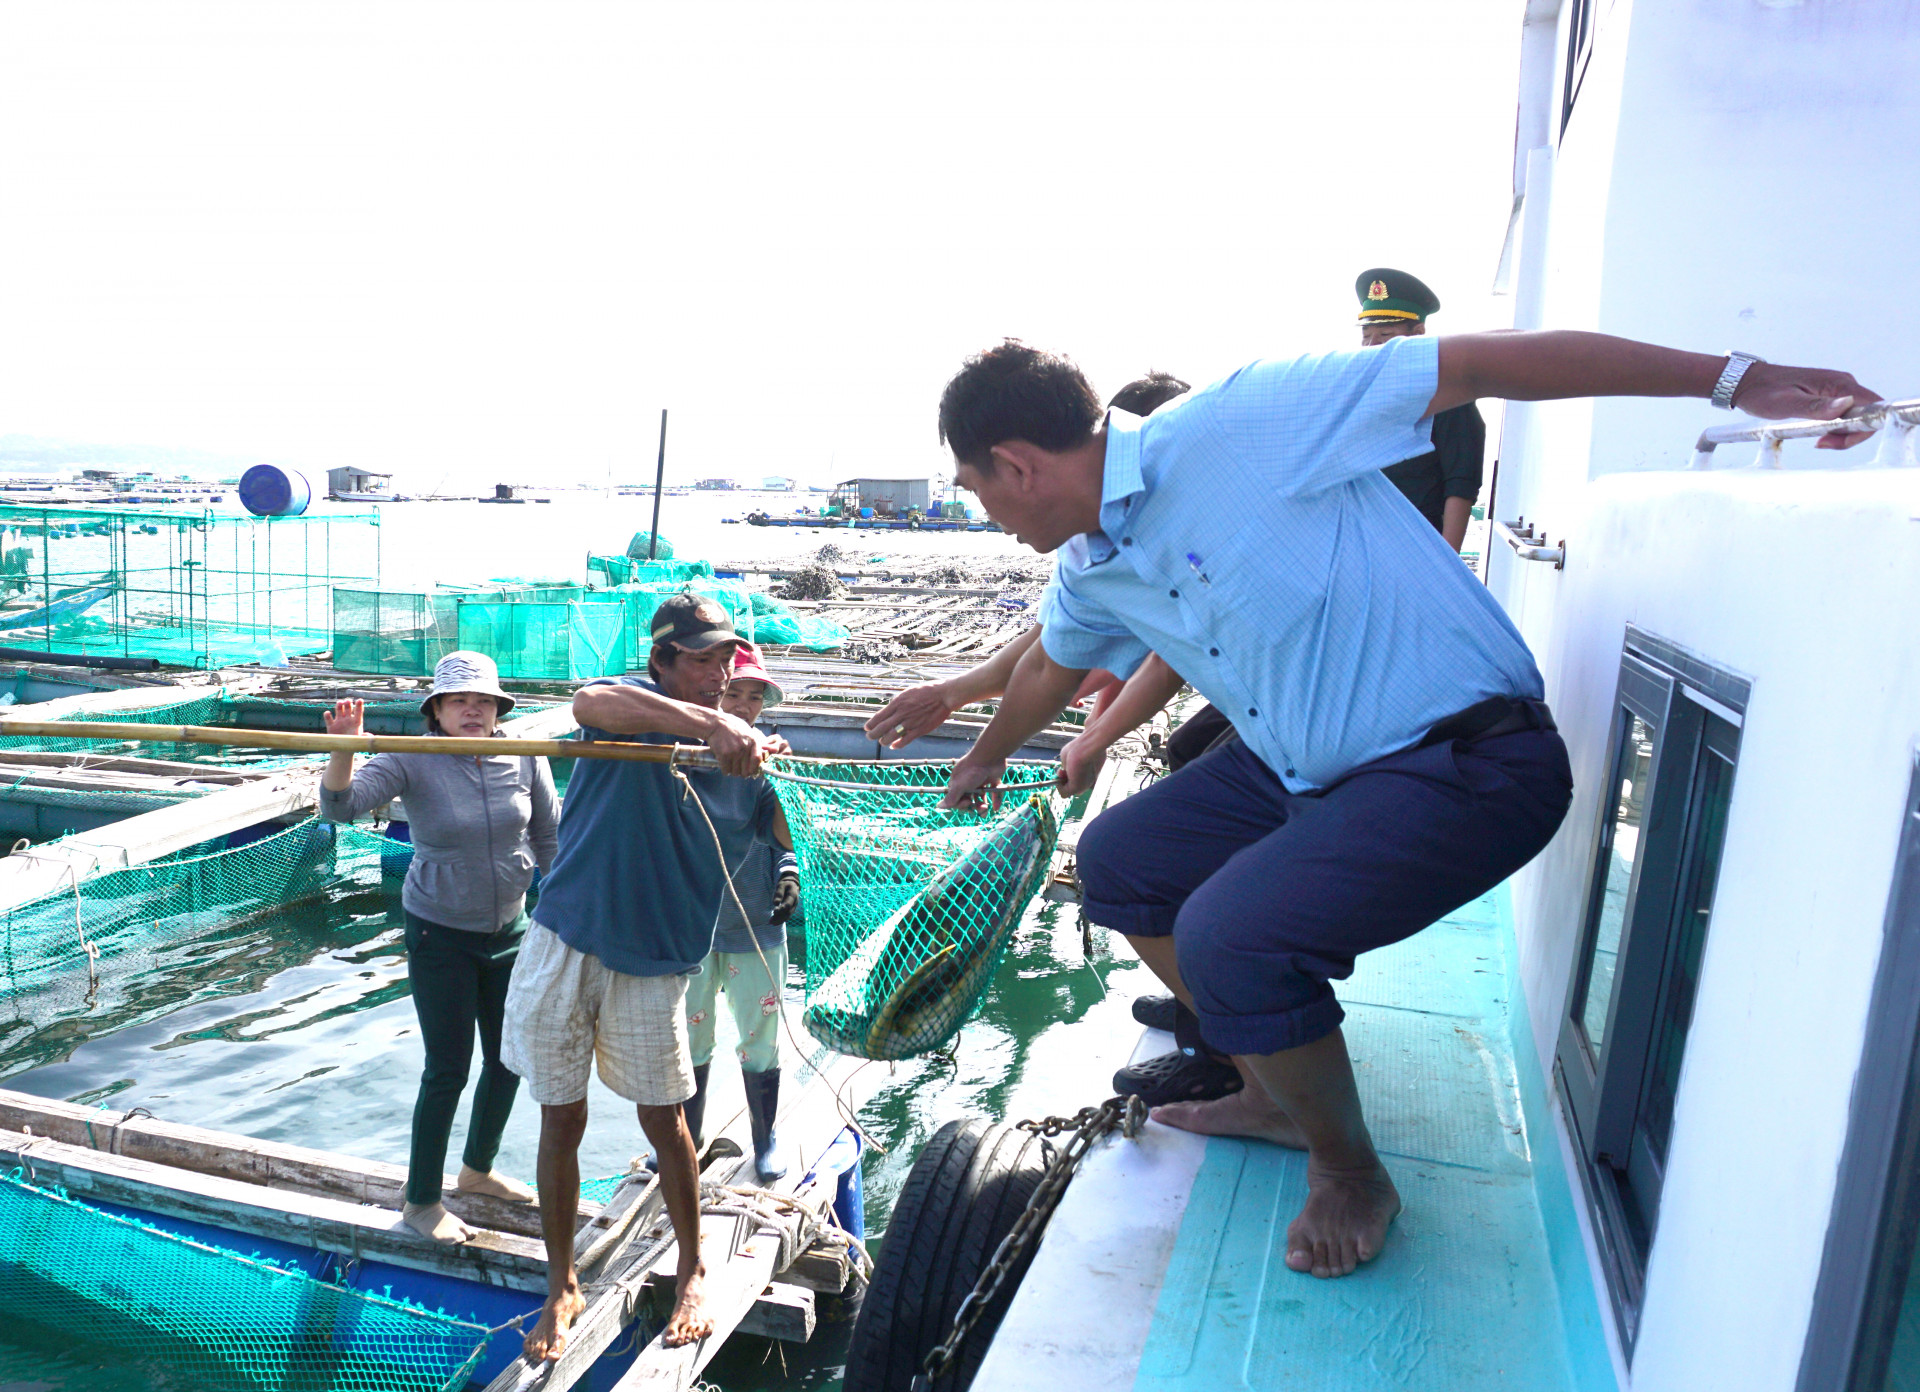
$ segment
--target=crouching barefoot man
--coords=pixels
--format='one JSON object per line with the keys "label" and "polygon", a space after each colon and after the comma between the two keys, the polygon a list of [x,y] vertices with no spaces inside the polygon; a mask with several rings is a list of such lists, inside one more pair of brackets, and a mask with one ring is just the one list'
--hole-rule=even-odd
{"label": "crouching barefoot man", "polygon": [[[1255,1137],[1308,1151],[1308,1196],[1286,1234],[1286,1265],[1321,1278],[1343,1277],[1380,1252],[1401,1201],[1365,1125],[1330,980],[1348,977],[1358,953],[1405,939],[1497,884],[1546,846],[1570,803],[1569,764],[1528,648],[1498,604],[1379,470],[1429,451],[1430,417],[1478,397],[1536,400],[1598,395],[1705,396],[1762,417],[1833,417],[1879,399],[1846,374],[1682,352],[1584,332],[1402,337],[1360,351],[1254,364],[1145,418],[1105,410],[1073,363],[1011,341],[971,359],[945,388],[939,427],[957,462],[956,478],[1006,531],[1059,562],[1041,609],[1042,636],[1018,661],[997,714],[951,777],[946,806],[995,781],[1007,757],[1056,715],[1092,667],[1127,676],[1153,651],[1227,715],[1241,736],[1106,811],[1085,830],[1076,852],[1087,918],[1126,934],[1140,956],[1199,1017],[1207,1042],[1232,1054],[1248,1083],[1231,1097],[1157,1108],[1156,1120],[1193,1131]],[[1821,445],[1842,448],[1866,437],[1839,424]]]}
{"label": "crouching barefoot man", "polygon": [[679,1251],[676,1303],[663,1338],[670,1347],[698,1341],[713,1329],[704,1309],[697,1157],[680,1105],[695,1092],[684,1006],[688,977],[709,953],[725,876],[700,809],[703,804],[724,838],[738,835],[745,824],[770,834],[778,807],[760,771],[767,740],[747,724],[718,710],[740,640],[723,610],[711,600],[685,593],[662,602],[653,621],[648,676],[589,683],[572,702],[582,739],[707,743],[723,772],[689,770],[701,801],[693,801],[665,765],[586,759],[578,761],[564,801],[553,868],[544,885],[507,997],[504,1058],[543,1109],[537,1175],[549,1270],[549,1300],[524,1346],[529,1361],[556,1360],[584,1303],[573,1259],[579,1184],[578,1149],[586,1126],[589,1072],[596,1059],[604,1085],[637,1105],[639,1122],[657,1157],[662,1193]]}

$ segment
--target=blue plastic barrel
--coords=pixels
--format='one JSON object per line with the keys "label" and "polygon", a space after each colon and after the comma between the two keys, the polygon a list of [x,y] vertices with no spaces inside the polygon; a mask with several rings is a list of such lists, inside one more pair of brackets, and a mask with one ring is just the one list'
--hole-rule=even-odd
{"label": "blue plastic barrel", "polygon": [[860,1159],[863,1149],[862,1138],[852,1127],[845,1127],[835,1138],[801,1183],[819,1178],[837,1175],[833,1211],[840,1226],[857,1239],[865,1238],[864,1201]]}
{"label": "blue plastic barrel", "polygon": [[272,465],[262,464],[250,467],[242,476],[237,490],[241,503],[250,513],[263,517],[304,515],[312,499],[312,487],[304,474]]}
{"label": "blue plastic barrel", "polygon": [[859,510],[859,516],[863,519],[871,519],[874,515],[874,510],[870,507],[861,507]]}

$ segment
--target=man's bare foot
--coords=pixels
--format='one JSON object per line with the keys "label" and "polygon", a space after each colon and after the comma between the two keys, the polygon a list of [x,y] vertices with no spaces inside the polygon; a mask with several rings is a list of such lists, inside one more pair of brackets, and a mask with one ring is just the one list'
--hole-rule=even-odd
{"label": "man's bare foot", "polygon": [[523,1348],[526,1359],[534,1363],[557,1360],[564,1349],[571,1324],[585,1308],[585,1302],[576,1278],[569,1272],[567,1285],[563,1290],[550,1295],[533,1330],[524,1337]]}
{"label": "man's bare foot", "polygon": [[1307,1149],[1305,1135],[1257,1082],[1251,1081],[1239,1091],[1221,1098],[1206,1101],[1173,1103],[1155,1108],[1150,1113],[1152,1119],[1176,1128],[1200,1134],[1262,1139],[1291,1149]]}
{"label": "man's bare foot", "polygon": [[1359,1264],[1373,1259],[1382,1248],[1391,1222],[1401,1210],[1400,1198],[1385,1168],[1377,1164],[1364,1171],[1335,1174],[1317,1170],[1310,1160],[1308,1173],[1309,1195],[1301,1211],[1288,1230],[1286,1263],[1290,1269],[1324,1279],[1349,1275]]}
{"label": "man's bare foot", "polygon": [[713,1322],[706,1312],[704,1301],[704,1264],[700,1264],[692,1271],[681,1274],[677,1283],[676,1304],[662,1337],[665,1347],[677,1347],[692,1343],[709,1336],[713,1330]]}
{"label": "man's bare foot", "polygon": [[456,1185],[456,1192],[489,1195],[513,1202],[531,1204],[537,1201],[536,1191],[529,1186],[491,1171],[481,1172],[463,1163]]}
{"label": "man's bare foot", "polygon": [[408,1202],[403,1204],[402,1220],[417,1232],[435,1241],[451,1244],[465,1243],[476,1236],[476,1231],[446,1209],[440,1201],[425,1205]]}

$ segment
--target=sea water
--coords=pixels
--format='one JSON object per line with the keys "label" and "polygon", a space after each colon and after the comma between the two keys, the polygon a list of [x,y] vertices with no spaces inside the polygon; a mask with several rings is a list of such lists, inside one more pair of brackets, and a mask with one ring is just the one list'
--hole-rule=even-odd
{"label": "sea water", "polygon": [[[154,967],[138,986],[146,998],[179,1003],[130,1027],[100,1031],[83,1017],[25,1024],[0,1038],[0,1085],[51,1097],[148,1111],[171,1120],[404,1165],[422,1058],[394,905],[363,890],[296,905],[222,935],[210,950]],[[1122,946],[1114,956],[1104,929],[1084,934],[1073,906],[1037,903],[1027,910],[981,1010],[945,1055],[867,1067],[858,1085],[861,1124],[884,1149],[869,1152],[864,1172],[869,1230],[880,1233],[920,1145],[945,1122],[970,1115],[1011,1119],[1070,1113],[1109,1094],[1110,1043],[1127,1032],[1127,1002],[1142,988],[1142,968]],[[630,533],[649,525],[651,500],[566,495],[555,504],[383,504],[382,554],[389,577],[402,562],[438,579],[582,578],[587,551],[623,551]],[[1008,536],[745,528],[718,520],[746,512],[739,494],[665,498],[660,529],[680,554],[736,563],[788,564],[833,541],[853,565],[875,558],[1032,561]],[[187,1386],[169,1368],[56,1344],[0,1327],[0,1392],[118,1392]],[[825,1325],[805,1349],[736,1338],[705,1375],[724,1391],[836,1387],[848,1330]],[[646,1146],[631,1108],[594,1082],[580,1168],[585,1176],[621,1173]],[[523,1097],[511,1118],[496,1167],[503,1173],[533,1179],[539,1109]],[[727,1012],[721,1012],[708,1117],[723,1120],[744,1105]],[[802,942],[797,938],[785,1006],[800,1048],[814,1047],[799,1025]],[[448,1153],[456,1165],[466,1129],[462,1111]],[[788,1037],[781,1048],[791,1071],[797,1044]]]}

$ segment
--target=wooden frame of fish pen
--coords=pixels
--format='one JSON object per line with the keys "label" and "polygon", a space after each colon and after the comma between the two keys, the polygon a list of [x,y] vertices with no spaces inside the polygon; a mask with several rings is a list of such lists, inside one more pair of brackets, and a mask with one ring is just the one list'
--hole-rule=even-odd
{"label": "wooden frame of fish pen", "polygon": [[49,653],[152,657],[169,666],[209,668],[272,658],[272,649],[317,652],[331,646],[332,590],[337,582],[378,584],[381,558],[378,512],[262,518],[202,509],[96,509],[0,504],[0,641]]}

